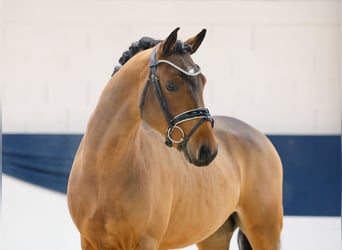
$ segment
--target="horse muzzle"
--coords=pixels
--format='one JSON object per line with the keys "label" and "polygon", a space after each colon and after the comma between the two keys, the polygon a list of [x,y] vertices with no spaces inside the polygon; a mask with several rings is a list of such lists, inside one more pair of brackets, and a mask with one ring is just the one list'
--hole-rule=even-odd
{"label": "horse muzzle", "polygon": [[[170,125],[167,130],[165,144],[170,147],[174,146],[174,144],[178,144],[178,150],[183,151],[185,156],[188,161],[196,166],[206,166],[210,164],[217,154],[217,145],[213,141],[214,138],[209,134],[205,132],[200,132],[203,126],[208,128],[204,131],[212,130],[214,123],[214,119],[210,114],[208,108],[197,108],[192,110],[187,111],[176,116],[170,121]],[[179,125],[182,123],[190,121],[196,121],[191,129],[186,134],[183,130]],[[174,134],[178,134],[178,136],[174,136]],[[192,142],[189,141],[193,138]]]}
{"label": "horse muzzle", "polygon": [[207,166],[214,160],[217,155],[218,150],[217,146],[213,148],[205,144],[201,146],[200,146],[198,150],[193,153],[191,151],[188,146],[183,149],[184,154],[186,159],[192,164],[198,167],[202,167]]}

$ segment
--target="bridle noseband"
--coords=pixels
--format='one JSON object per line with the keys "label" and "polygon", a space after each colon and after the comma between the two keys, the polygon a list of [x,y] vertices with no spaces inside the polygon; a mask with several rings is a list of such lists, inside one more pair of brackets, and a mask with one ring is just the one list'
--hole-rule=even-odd
{"label": "bridle noseband", "polygon": [[[153,83],[154,90],[161,108],[161,109],[168,124],[168,128],[166,132],[165,144],[170,147],[172,147],[172,143],[176,143],[180,144],[180,149],[184,149],[186,145],[190,138],[197,129],[206,121],[211,121],[212,128],[214,125],[214,120],[209,112],[208,108],[198,108],[186,111],[173,117],[168,110],[168,108],[165,97],[163,95],[161,88],[159,79],[156,73],[156,68],[158,64],[163,63],[168,64],[182,73],[189,76],[196,76],[202,73],[200,69],[194,72],[188,72],[176,65],[169,61],[165,60],[156,60],[156,48],[154,48],[151,54],[150,61],[150,69],[149,76],[143,91],[142,96],[140,103],[140,110],[141,116],[145,98],[149,83]],[[200,119],[186,136],[183,130],[179,125],[184,122],[195,119]],[[175,130],[179,131],[181,135],[181,138],[177,140],[172,138],[172,135]]]}

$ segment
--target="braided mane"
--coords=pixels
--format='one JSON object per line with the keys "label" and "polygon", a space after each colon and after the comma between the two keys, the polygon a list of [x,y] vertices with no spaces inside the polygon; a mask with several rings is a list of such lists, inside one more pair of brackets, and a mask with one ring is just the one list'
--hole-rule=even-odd
{"label": "braided mane", "polygon": [[[156,40],[152,38],[148,37],[144,37],[137,41],[132,43],[127,51],[123,52],[123,53],[119,60],[120,65],[115,67],[112,76],[117,72],[118,72],[121,67],[131,58],[138,53],[144,50],[151,48],[155,46],[163,40]],[[191,46],[186,44],[178,40],[174,48],[175,52],[182,53],[186,53],[191,52]]]}

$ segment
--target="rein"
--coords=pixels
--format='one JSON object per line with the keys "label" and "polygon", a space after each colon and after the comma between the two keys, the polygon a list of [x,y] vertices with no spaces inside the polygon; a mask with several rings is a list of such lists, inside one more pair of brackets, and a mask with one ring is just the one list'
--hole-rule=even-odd
{"label": "rein", "polygon": [[[149,76],[143,91],[139,107],[141,115],[144,104],[145,98],[149,84],[152,82],[158,101],[167,123],[168,123],[168,127],[165,138],[165,143],[168,147],[172,147],[173,143],[180,144],[180,149],[184,149],[193,133],[206,121],[210,121],[213,128],[214,125],[214,120],[209,112],[208,108],[198,108],[186,111],[173,117],[169,112],[165,97],[163,95],[161,88],[159,79],[156,73],[156,67],[161,63],[166,63],[168,64],[182,73],[189,76],[196,76],[202,73],[200,69],[195,72],[188,72],[176,65],[169,61],[165,60],[156,60],[156,48],[154,48],[151,54],[150,61],[150,69]],[[186,136],[183,130],[179,125],[180,124],[187,121],[193,120],[196,119],[200,119]],[[175,130],[179,131],[181,135],[181,138],[177,140],[172,138],[172,135]]]}

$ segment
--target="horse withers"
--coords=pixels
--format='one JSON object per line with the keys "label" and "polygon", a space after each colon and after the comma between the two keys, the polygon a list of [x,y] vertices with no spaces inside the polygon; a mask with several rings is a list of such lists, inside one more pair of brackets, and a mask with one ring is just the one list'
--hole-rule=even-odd
{"label": "horse withers", "polygon": [[132,44],[129,50],[119,59],[123,67],[117,67],[112,77],[106,86],[90,119],[74,160],[68,184],[68,204],[71,216],[80,233],[82,250],[128,249],[152,250],[181,248],[195,243],[200,250],[228,250],[233,231],[239,228],[238,240],[240,249],[271,250],[279,249],[283,215],[282,202],[282,168],[279,156],[267,137],[245,123],[231,117],[212,117],[203,100],[203,91],[206,80],[199,66],[193,62],[191,55],[197,51],[205,36],[206,30],[183,42],[177,40],[178,27],[164,40],[159,41],[146,37]]}

